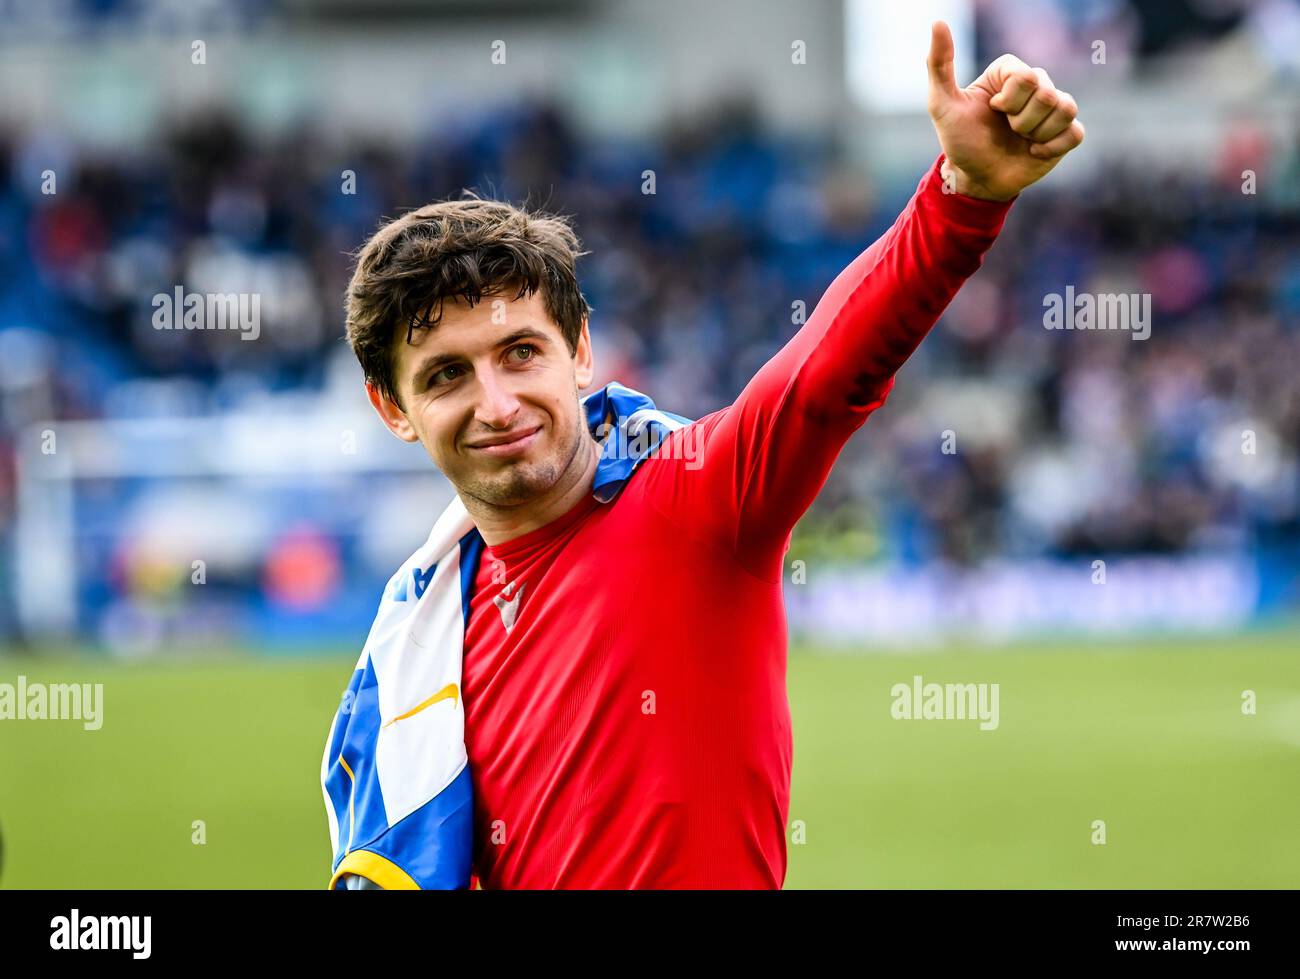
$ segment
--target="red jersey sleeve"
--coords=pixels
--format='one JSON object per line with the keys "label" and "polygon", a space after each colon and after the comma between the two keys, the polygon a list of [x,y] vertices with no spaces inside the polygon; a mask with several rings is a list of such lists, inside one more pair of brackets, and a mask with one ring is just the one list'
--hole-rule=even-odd
{"label": "red jersey sleeve", "polygon": [[789,533],[822,488],[843,445],[890,393],[896,372],[921,342],[996,238],[1012,202],[989,202],[943,191],[940,155],[893,226],[836,277],[801,330],[758,372],[731,406],[699,420],[694,427],[694,462],[677,468],[671,493],[672,516],[685,528],[731,550],[746,569],[765,580],[778,580]]}

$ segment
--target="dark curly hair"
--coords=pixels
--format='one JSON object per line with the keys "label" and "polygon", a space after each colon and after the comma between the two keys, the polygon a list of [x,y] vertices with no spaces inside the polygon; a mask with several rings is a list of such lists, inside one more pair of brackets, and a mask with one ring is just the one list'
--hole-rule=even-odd
{"label": "dark curly hair", "polygon": [[393,402],[401,404],[394,373],[394,352],[399,342],[411,342],[414,330],[433,328],[441,318],[444,299],[457,296],[472,306],[483,298],[515,291],[515,300],[541,291],[547,313],[559,327],[571,354],[575,353],[582,326],[591,309],[577,283],[575,260],[585,253],[567,217],[524,209],[503,202],[481,199],[467,191],[462,199],[430,203],[383,225],[359,250],[346,298],[346,336],[369,382]]}

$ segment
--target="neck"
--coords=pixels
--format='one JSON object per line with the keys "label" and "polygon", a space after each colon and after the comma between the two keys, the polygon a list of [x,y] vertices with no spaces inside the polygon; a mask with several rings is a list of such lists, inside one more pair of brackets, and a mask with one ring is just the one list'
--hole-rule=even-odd
{"label": "neck", "polygon": [[507,542],[546,525],[569,511],[591,492],[600,456],[600,446],[585,432],[571,463],[559,480],[546,494],[521,506],[509,507],[497,507],[472,497],[464,499],[466,509],[487,545],[492,546]]}

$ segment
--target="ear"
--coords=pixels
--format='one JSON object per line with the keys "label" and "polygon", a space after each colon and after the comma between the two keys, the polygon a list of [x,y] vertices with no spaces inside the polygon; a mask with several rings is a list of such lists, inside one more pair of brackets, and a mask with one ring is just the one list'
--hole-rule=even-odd
{"label": "ear", "polygon": [[587,388],[592,382],[594,375],[594,362],[589,331],[588,318],[584,318],[575,353],[575,380],[579,390]]}
{"label": "ear", "polygon": [[418,434],[412,426],[402,408],[384,394],[371,382],[367,382],[366,387],[368,398],[378,415],[391,432],[404,441],[413,443],[419,440]]}

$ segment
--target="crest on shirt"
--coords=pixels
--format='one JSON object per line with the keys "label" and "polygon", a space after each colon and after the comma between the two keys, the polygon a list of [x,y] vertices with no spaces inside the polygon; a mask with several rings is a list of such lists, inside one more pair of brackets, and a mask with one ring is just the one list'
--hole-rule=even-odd
{"label": "crest on shirt", "polygon": [[506,584],[502,589],[501,594],[494,598],[493,601],[499,611],[503,625],[507,633],[511,632],[517,619],[520,603],[525,586],[517,581]]}

